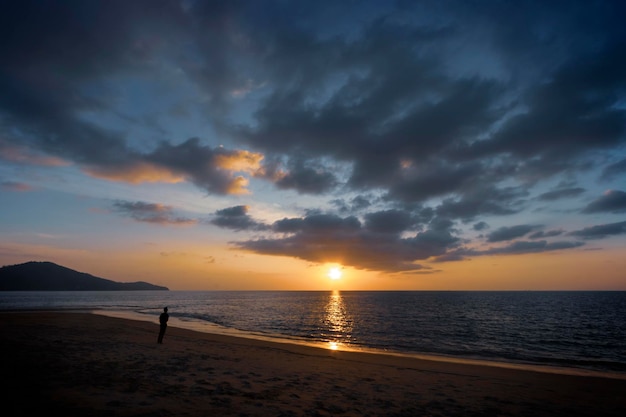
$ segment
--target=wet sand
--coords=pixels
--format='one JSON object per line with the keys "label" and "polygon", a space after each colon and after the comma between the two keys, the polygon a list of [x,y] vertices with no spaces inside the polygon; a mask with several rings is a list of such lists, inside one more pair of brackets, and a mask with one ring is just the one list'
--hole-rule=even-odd
{"label": "wet sand", "polygon": [[159,324],[84,313],[50,312],[2,312],[0,316],[1,354],[3,416],[47,415],[54,413],[65,416],[421,416],[621,416],[626,413],[626,379],[558,374],[356,352],[347,352],[198,332],[169,326],[162,344],[156,344]]}

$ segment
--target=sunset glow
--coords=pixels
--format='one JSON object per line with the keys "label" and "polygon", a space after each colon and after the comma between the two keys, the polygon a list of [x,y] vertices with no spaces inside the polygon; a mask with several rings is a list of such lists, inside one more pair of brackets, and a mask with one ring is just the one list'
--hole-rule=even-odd
{"label": "sunset glow", "polygon": [[337,280],[341,279],[342,275],[342,273],[341,269],[337,267],[332,267],[328,272],[328,277],[333,280]]}
{"label": "sunset glow", "polygon": [[558,3],[536,2],[516,4],[514,14],[487,1],[453,1],[440,8],[424,2],[234,2],[225,8],[220,2],[82,2],[72,14],[63,2],[12,2],[1,15],[11,29],[1,43],[6,70],[0,72],[0,266],[44,260],[107,279],[124,282],[142,280],[176,290],[626,290],[626,184],[626,72],[622,70],[625,38],[620,2],[579,2],[564,12]]}

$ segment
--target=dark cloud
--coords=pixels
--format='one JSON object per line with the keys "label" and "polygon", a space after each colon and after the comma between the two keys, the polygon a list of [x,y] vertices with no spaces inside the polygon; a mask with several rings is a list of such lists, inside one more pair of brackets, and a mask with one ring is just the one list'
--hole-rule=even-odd
{"label": "dark cloud", "polygon": [[248,213],[248,206],[242,205],[219,210],[215,214],[215,218],[211,219],[210,223],[220,227],[241,231],[242,230],[263,230],[267,228],[265,225],[254,220]]}
{"label": "dark cloud", "polygon": [[607,179],[612,179],[622,175],[626,174],[626,159],[623,159],[620,161],[612,164],[606,167],[603,171],[601,178],[606,180]]}
{"label": "dark cloud", "polygon": [[[416,58],[411,42],[401,42],[393,49],[385,48],[375,36],[386,36],[378,29],[364,32],[362,40],[353,44],[339,43],[328,47],[329,51],[341,48],[344,61],[329,65],[311,75],[312,68],[298,67],[307,83],[283,87],[269,96],[255,115],[257,122],[255,128],[239,127],[238,135],[251,144],[268,152],[304,151],[313,156],[332,155],[338,160],[354,161],[354,168],[348,184],[356,188],[375,187],[390,187],[390,196],[399,199],[417,201],[455,191],[473,179],[481,166],[475,163],[458,164],[430,158],[473,132],[477,132],[495,118],[489,109],[498,92],[495,83],[476,79],[464,80],[444,79],[434,63]],[[321,101],[311,100],[319,89],[330,90],[331,98]],[[333,80],[338,78],[346,81],[333,87]],[[325,60],[332,63],[338,59],[331,57]],[[432,102],[427,97],[436,97]]]}
{"label": "dark cloud", "polygon": [[340,233],[345,233],[349,234],[361,228],[361,223],[356,217],[352,216],[342,218],[336,215],[320,213],[312,213],[303,218],[299,218],[283,219],[275,222],[272,227],[275,231],[282,233],[304,232],[312,234],[318,234],[322,235],[335,232]]}
{"label": "dark cloud", "polygon": [[460,198],[446,198],[436,209],[437,214],[444,217],[455,218],[459,218],[465,220],[470,220],[481,215],[509,215],[520,211],[523,207],[523,198],[527,193],[523,188],[517,187],[498,188],[478,187],[473,189],[463,190]]}
{"label": "dark cloud", "polygon": [[[587,190],[577,181],[607,164],[599,181],[613,181],[625,172],[624,146],[626,139],[626,34],[622,2],[522,3],[514,8],[494,1],[453,2],[431,8],[437,2],[364,2],[357,7],[351,2],[284,2],[280,1],[188,2],[162,0],[45,2],[24,0],[0,5],[0,156],[3,161],[49,167],[72,164],[95,177],[130,183],[186,181],[215,196],[252,193],[250,179],[270,181],[278,191],[289,190],[318,197],[320,208],[328,196],[341,215],[319,213],[319,207],[307,206],[307,215],[266,224],[251,217],[244,205],[217,211],[209,223],[232,230],[266,232],[266,238],[236,243],[239,247],[256,252],[297,257],[311,261],[338,260],[365,270],[419,271],[421,262],[500,253],[528,253],[578,247],[579,242],[549,242],[563,232],[513,221],[487,235],[487,242],[507,242],[524,237],[530,238],[485,251],[464,252],[455,222],[472,223],[478,232],[537,205],[580,196]],[[174,216],[174,208],[150,203],[118,201],[114,209],[142,222],[183,224],[192,220]],[[626,192],[614,189],[583,208],[583,213],[621,213],[626,211]],[[623,233],[619,222],[572,233],[587,238]],[[164,128],[175,113],[176,123]],[[543,192],[553,182],[559,187]]]}
{"label": "dark cloud", "polygon": [[594,213],[603,212],[620,213],[626,211],[626,192],[618,190],[609,190],[603,195],[590,203],[583,209],[583,213]]}
{"label": "dark cloud", "polygon": [[566,241],[554,242],[548,242],[544,240],[539,241],[516,241],[506,246],[485,250],[480,252],[481,255],[492,255],[515,254],[537,253],[560,250],[577,248],[585,244],[582,242],[570,242]]}
{"label": "dark cloud", "polygon": [[550,170],[561,171],[560,163],[588,151],[605,149],[623,143],[626,123],[626,112],[615,107],[616,93],[626,88],[626,80],[623,75],[626,70],[626,59],[622,52],[625,45],[620,42],[612,44],[579,59],[573,60],[554,72],[548,82],[538,84],[528,90],[524,97],[526,111],[509,119],[497,133],[489,140],[478,143],[473,146],[481,155],[500,153],[509,153],[525,158],[536,158],[543,162],[542,168],[547,174]]}
{"label": "dark cloud", "polygon": [[498,242],[512,240],[524,236],[529,233],[533,230],[539,227],[535,225],[518,225],[514,226],[506,227],[501,227],[487,235],[487,242]]}
{"label": "dark cloud", "polygon": [[113,203],[113,208],[117,211],[132,218],[137,221],[165,225],[188,225],[197,224],[196,220],[175,215],[174,208],[170,206],[163,205],[138,201],[134,202],[126,201],[117,201]]}
{"label": "dark cloud", "polygon": [[290,168],[288,172],[284,173],[277,178],[275,182],[278,188],[285,189],[294,189],[300,193],[307,194],[321,194],[331,190],[339,183],[335,175],[327,171],[322,167],[313,167],[301,160],[297,160]]}
{"label": "dark cloud", "polygon": [[444,262],[465,260],[472,257],[500,255],[515,255],[534,254],[539,253],[573,249],[584,246],[585,242],[575,241],[557,241],[551,242],[544,240],[535,240],[531,241],[523,240],[508,243],[507,245],[481,249],[472,249],[462,248],[454,249],[443,255],[437,257],[433,262]]}
{"label": "dark cloud", "polygon": [[362,210],[366,209],[372,205],[372,203],[369,198],[359,195],[346,202],[344,199],[335,199],[330,202],[341,212],[358,212]]}
{"label": "dark cloud", "polygon": [[583,193],[586,189],[579,187],[574,187],[572,188],[563,188],[557,189],[543,193],[539,195],[538,199],[544,201],[553,201],[558,200],[564,198],[568,198],[575,197]]}
{"label": "dark cloud", "polygon": [[[175,1],[133,2],[113,1],[104,3],[64,2],[23,2],[7,4],[0,20],[0,36],[7,41],[0,46],[0,52],[7,60],[0,70],[0,120],[8,121],[13,128],[5,129],[5,134],[16,142],[26,143],[49,154],[73,161],[95,176],[134,183],[146,181],[172,181],[178,176],[188,179],[209,192],[220,194],[244,192],[245,179],[234,176],[222,162],[236,157],[245,158],[242,152],[209,148],[193,138],[179,145],[161,143],[153,152],[141,151],[129,146],[127,135],[113,129],[100,126],[84,118],[83,113],[96,112],[107,114],[115,113],[113,98],[97,85],[108,77],[131,74],[135,71],[157,72],[150,43],[166,44],[161,31],[174,35],[183,32],[184,12]],[[15,19],[21,21],[20,25],[14,25]]]}
{"label": "dark cloud", "polygon": [[528,236],[531,239],[540,239],[558,236],[564,233],[564,231],[560,230],[551,230],[549,231],[538,231]]}
{"label": "dark cloud", "polygon": [[[131,2],[113,1],[101,4],[76,1],[58,2],[27,1],[4,3],[0,19],[0,37],[5,40],[0,47],[0,53],[5,59],[0,71],[0,116],[12,125],[10,137],[27,142],[48,153],[86,164],[121,164],[136,156],[126,145],[124,135],[96,125],[80,116],[84,112],[109,110],[112,103],[104,94],[93,94],[85,85],[122,72],[146,68],[146,62],[136,54],[135,46],[144,36],[157,35],[154,31],[158,26],[171,28],[180,14],[173,3],[165,1],[145,2]],[[138,20],[152,23],[138,25]]]}
{"label": "dark cloud", "polygon": [[[621,68],[620,44],[608,42],[603,49],[585,48],[591,59],[564,61],[549,68],[548,82],[534,84],[507,85],[495,79],[456,77],[444,70],[443,60],[429,47],[433,41],[450,42],[455,34],[453,18],[447,31],[408,25],[398,28],[389,20],[372,21],[353,42],[345,42],[342,38],[318,39],[304,30],[290,40],[273,38],[275,58],[279,61],[286,59],[287,44],[312,50],[309,57],[329,64],[321,69],[314,64],[297,66],[288,79],[298,78],[298,82],[286,83],[269,95],[256,114],[256,126],[238,131],[244,140],[269,152],[286,152],[304,150],[314,155],[330,154],[340,160],[349,159],[355,163],[349,185],[357,188],[378,187],[389,190],[390,198],[406,201],[422,201],[429,198],[462,192],[468,184],[498,182],[505,167],[509,167],[507,175],[536,180],[559,172],[589,167],[577,159],[588,149],[604,149],[622,142],[624,113],[613,106],[612,96],[623,87],[623,77],[613,67]],[[562,39],[549,45],[544,39],[520,36],[523,31],[515,31],[495,24],[496,28],[510,35],[502,49],[560,50],[566,45]],[[459,160],[474,160],[480,157],[491,164],[459,164]],[[328,91],[324,100],[314,100],[314,91]],[[527,5],[519,15],[531,16],[537,12]],[[393,32],[394,48],[381,47]],[[432,54],[415,54],[415,44]],[[338,78],[338,74],[345,74],[333,87],[329,80]],[[516,98],[507,106],[501,97]],[[514,19],[514,25],[524,26],[529,23]],[[488,131],[494,132],[483,139],[478,137]],[[472,20],[477,10],[468,10]],[[481,13],[486,13],[485,7],[478,7]],[[547,24],[542,30],[553,31]],[[572,13],[571,19],[583,17]],[[406,169],[412,162],[414,169]]]}
{"label": "dark cloud", "polygon": [[[506,25],[489,18],[500,9],[489,2],[478,2],[471,7],[458,3],[436,25],[408,18],[413,6],[389,7],[362,20],[363,24],[332,36],[321,36],[316,25],[329,8],[346,11],[347,5],[288,5],[271,2],[191,3],[185,7],[170,1],[136,2],[111,1],[101,8],[99,3],[67,2],[60,4],[19,2],[6,7],[2,56],[12,57],[0,80],[0,105],[9,119],[24,130],[20,137],[51,153],[90,167],[92,173],[124,180],[119,172],[138,171],[146,160],[163,164],[161,170],[174,170],[210,193],[226,194],[235,180],[203,166],[210,163],[213,150],[198,143],[162,143],[155,152],[137,151],[122,132],[102,127],[79,116],[82,111],[112,111],[113,98],[88,92],[87,82],[99,82],[112,75],[157,70],[158,59],[176,60],[179,69],[203,94],[208,119],[218,131],[269,154],[306,154],[308,158],[328,157],[353,164],[349,185],[356,188],[381,187],[392,199],[421,202],[433,197],[459,195],[472,183],[494,187],[502,179],[502,166],[511,167],[508,176],[544,170],[545,174],[572,168],[574,154],[615,145],[623,140],[624,112],[613,105],[624,87],[623,33],[611,26],[587,25],[584,32],[576,33],[578,59],[561,59],[561,63],[546,67],[540,83],[478,75],[457,65],[451,50],[458,51],[468,35],[487,31],[495,41],[489,57],[514,74],[522,55],[532,63],[568,46],[554,29],[554,7],[529,4],[519,7],[518,14],[535,19],[524,19],[508,14]],[[302,159],[275,181],[279,188],[318,195],[333,190],[339,180],[331,170]],[[571,31],[579,19],[595,12],[597,21],[612,20],[617,12],[608,6],[582,11],[573,8],[562,14],[557,26]],[[250,95],[257,89],[263,89],[249,122],[232,122],[233,94]],[[189,168],[163,153],[185,153],[183,147],[198,150]],[[535,33],[552,33],[550,43]],[[339,28],[346,27],[340,15],[335,18]],[[8,22],[25,22],[15,27]]]}
{"label": "dark cloud", "polygon": [[365,215],[365,227],[369,230],[376,233],[383,233],[398,234],[414,226],[415,225],[415,221],[409,212],[397,210],[388,210],[377,212],[369,213]]}
{"label": "dark cloud", "polygon": [[392,184],[389,185],[389,197],[403,201],[414,201],[421,202],[432,197],[444,196],[464,188],[472,184],[481,171],[480,165],[475,164],[465,165],[445,166],[437,163],[435,166],[420,167],[414,170],[407,169],[408,172]]}
{"label": "dark cloud", "polygon": [[480,231],[485,230],[489,228],[489,226],[486,222],[482,221],[473,225],[473,230]]}
{"label": "dark cloud", "polygon": [[222,147],[214,148],[202,144],[198,138],[192,138],[178,145],[172,145],[168,143],[161,143],[158,148],[146,156],[146,160],[168,170],[186,177],[199,187],[216,194],[240,194],[247,193],[248,180],[243,175],[233,175],[234,172],[244,172],[252,173],[260,168],[261,155],[246,151],[228,150]]}
{"label": "dark cloud", "polygon": [[[277,221],[272,226],[272,230],[283,236],[236,242],[236,247],[262,254],[288,256],[315,262],[339,262],[343,265],[361,269],[392,272],[415,271],[425,268],[419,262],[424,261],[431,257],[443,255],[450,248],[454,248],[458,243],[458,238],[453,235],[452,222],[445,220],[433,221],[427,229],[411,237],[401,238],[398,232],[404,226],[408,227],[412,223],[405,214],[397,212],[382,212],[370,217],[364,225],[355,217],[341,217],[330,214],[310,214],[303,218],[288,218]],[[395,217],[394,224],[384,224],[383,220]]]}
{"label": "dark cloud", "polygon": [[609,236],[613,236],[622,234],[626,234],[626,221],[621,222],[613,223],[608,224],[596,225],[569,233],[574,236],[580,237],[586,239],[601,239]]}

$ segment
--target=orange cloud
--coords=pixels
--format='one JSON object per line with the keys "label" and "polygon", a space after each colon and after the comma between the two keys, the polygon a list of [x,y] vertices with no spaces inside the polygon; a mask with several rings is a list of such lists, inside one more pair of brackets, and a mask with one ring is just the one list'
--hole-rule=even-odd
{"label": "orange cloud", "polygon": [[20,163],[24,163],[32,165],[47,166],[65,166],[70,165],[70,163],[60,158],[44,155],[38,152],[35,152],[25,147],[12,145],[0,139],[0,158],[11,162]]}
{"label": "orange cloud", "polygon": [[261,168],[261,162],[264,158],[263,154],[242,150],[238,150],[227,154],[222,154],[216,155],[215,160],[216,167],[225,170],[243,172],[254,172]]}
{"label": "orange cloud", "polygon": [[182,182],[186,179],[183,175],[177,174],[168,169],[144,162],[140,162],[130,166],[120,167],[90,167],[82,169],[89,175],[99,178],[115,181],[128,182],[133,184],[137,184],[147,182],[156,182],[177,183]]}
{"label": "orange cloud", "polygon": [[247,189],[248,183],[249,185],[249,180],[242,176],[237,176],[232,180],[228,186],[227,191],[228,194],[239,195],[246,195],[252,193]]}

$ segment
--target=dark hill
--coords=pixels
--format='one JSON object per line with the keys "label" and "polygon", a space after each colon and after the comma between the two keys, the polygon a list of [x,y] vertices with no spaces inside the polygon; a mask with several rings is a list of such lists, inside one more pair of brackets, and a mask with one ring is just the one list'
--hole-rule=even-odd
{"label": "dark hill", "polygon": [[93,291],[146,290],[168,290],[168,288],[143,282],[120,283],[73,270],[50,262],[34,262],[34,261],[16,265],[0,267],[0,291]]}

